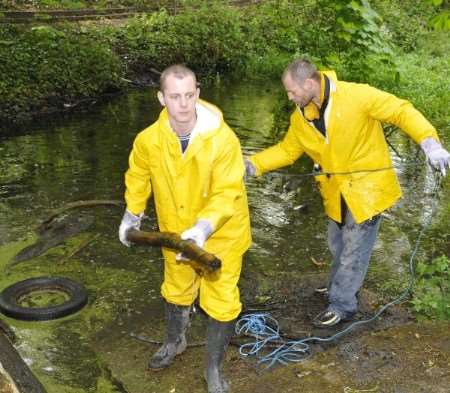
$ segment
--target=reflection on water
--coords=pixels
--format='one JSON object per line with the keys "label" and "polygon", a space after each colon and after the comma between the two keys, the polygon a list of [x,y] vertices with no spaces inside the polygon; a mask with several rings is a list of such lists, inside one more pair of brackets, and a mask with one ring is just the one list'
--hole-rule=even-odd
{"label": "reflection on water", "polygon": [[[48,216],[50,210],[77,200],[102,199],[123,199],[123,174],[127,167],[127,158],[135,134],[155,120],[160,110],[154,90],[148,89],[122,96],[87,113],[75,113],[64,117],[38,121],[14,136],[0,136],[0,268],[4,269],[9,259],[33,239],[33,228]],[[40,257],[15,267],[0,277],[0,290],[18,280],[40,275],[58,275],[70,277],[84,283],[89,292],[89,305],[81,312],[64,320],[45,323],[29,323],[7,320],[15,328],[21,343],[19,349],[45,383],[49,393],[95,392],[103,373],[97,360],[101,355],[93,349],[96,338],[107,331],[117,335],[126,334],[128,321],[149,318],[159,322],[162,317],[158,291],[162,278],[162,261],[159,251],[135,248],[127,249],[118,242],[116,233],[122,214],[121,208],[101,207],[89,210],[96,217],[95,228],[84,234],[83,242],[100,232],[91,245],[77,251],[81,238],[76,238]],[[246,258],[245,269],[313,272],[318,269],[310,260],[329,261],[325,234],[326,222],[320,198],[312,177],[299,174],[311,172],[312,164],[307,158],[302,158],[291,167],[268,174],[261,179],[249,179],[248,188],[254,243]],[[399,270],[414,238],[417,225],[427,220],[436,201],[433,194],[434,180],[425,165],[418,165],[418,148],[400,133],[394,133],[389,139],[401,157],[393,153],[393,159],[406,197],[389,214],[383,225],[374,258],[379,263],[389,263],[392,270]],[[289,116],[280,83],[248,84],[222,82],[202,89],[202,97],[218,105],[224,112],[225,119],[240,137],[244,153],[250,154],[272,144],[283,136]],[[146,228],[155,228],[155,221],[151,206]],[[60,263],[71,252],[70,260]]]}

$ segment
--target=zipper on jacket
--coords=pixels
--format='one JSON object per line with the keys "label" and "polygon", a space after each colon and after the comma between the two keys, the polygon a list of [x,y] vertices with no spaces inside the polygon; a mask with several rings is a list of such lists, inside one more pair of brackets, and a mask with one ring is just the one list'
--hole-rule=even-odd
{"label": "zipper on jacket", "polygon": [[214,136],[210,138],[212,145],[211,152],[209,158],[209,171],[207,177],[203,194],[203,197],[207,199],[208,195],[210,184],[210,178],[212,174],[212,169],[215,153],[216,147],[215,138]]}

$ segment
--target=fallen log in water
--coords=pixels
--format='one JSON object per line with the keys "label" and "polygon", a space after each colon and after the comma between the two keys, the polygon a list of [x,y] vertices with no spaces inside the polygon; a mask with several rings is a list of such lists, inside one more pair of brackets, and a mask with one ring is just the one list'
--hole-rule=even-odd
{"label": "fallen log in water", "polygon": [[61,208],[56,210],[44,221],[36,229],[36,233],[41,233],[45,231],[51,224],[54,219],[62,213],[68,210],[81,207],[90,207],[94,206],[103,205],[124,206],[124,202],[119,200],[82,200],[73,202],[67,204]]}
{"label": "fallen log in water", "polygon": [[214,255],[197,246],[194,242],[187,240],[183,240],[178,234],[169,232],[145,232],[132,229],[127,234],[127,239],[136,244],[162,247],[177,251],[182,253],[189,260],[184,262],[191,264],[194,269],[203,273],[211,273],[217,271],[221,266],[221,260]]}
{"label": "fallen log in water", "polygon": [[89,229],[94,223],[94,217],[84,215],[82,216],[67,216],[60,220],[52,220],[39,235],[39,237],[35,243],[26,247],[20,251],[13,257],[9,263],[9,267],[21,262],[40,256],[48,250],[62,243],[67,239]]}

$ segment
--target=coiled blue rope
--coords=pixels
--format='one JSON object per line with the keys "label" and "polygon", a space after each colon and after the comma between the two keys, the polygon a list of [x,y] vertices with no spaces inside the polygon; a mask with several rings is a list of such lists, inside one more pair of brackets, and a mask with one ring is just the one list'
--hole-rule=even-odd
{"label": "coiled blue rope", "polygon": [[[254,342],[246,343],[241,345],[239,351],[241,355],[245,357],[253,355],[259,357],[258,364],[265,363],[267,369],[278,363],[286,366],[290,362],[299,362],[303,361],[311,355],[310,345],[307,343],[318,342],[330,342],[336,340],[349,332],[358,326],[370,323],[377,319],[386,309],[405,300],[412,291],[414,283],[414,267],[413,262],[425,231],[431,223],[433,214],[430,214],[428,222],[424,223],[419,233],[413,250],[409,259],[409,282],[407,287],[397,298],[381,307],[371,318],[354,322],[341,331],[327,337],[320,337],[316,336],[295,340],[287,341],[280,335],[278,321],[268,313],[262,313],[246,314],[239,319],[236,324],[236,333],[239,335],[249,335],[256,338]],[[437,196],[437,191],[440,186],[440,176],[435,181],[434,195]],[[262,350],[270,345],[276,348],[264,355],[261,355]]]}
{"label": "coiled blue rope", "polygon": [[[258,313],[256,314],[248,314],[240,318],[236,325],[236,333],[239,335],[245,334],[255,337],[255,341],[241,345],[239,351],[242,356],[246,356],[255,355],[259,356],[258,363],[268,363],[267,368],[272,367],[276,362],[285,365],[289,362],[301,362],[310,355],[309,346],[301,341],[303,340],[285,342],[280,335],[278,323],[269,313]],[[275,349],[263,356],[260,355],[261,350],[270,344],[275,344]],[[268,321],[275,327],[269,326]]]}

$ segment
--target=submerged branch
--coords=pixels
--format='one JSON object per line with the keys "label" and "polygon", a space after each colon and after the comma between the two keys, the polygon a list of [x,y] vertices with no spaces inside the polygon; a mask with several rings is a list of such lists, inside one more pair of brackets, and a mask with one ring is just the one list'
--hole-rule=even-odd
{"label": "submerged branch", "polygon": [[128,232],[127,237],[129,241],[141,245],[146,245],[162,247],[180,252],[189,260],[185,262],[191,264],[194,269],[199,270],[204,273],[211,273],[221,268],[221,260],[214,255],[197,246],[196,244],[191,241],[182,239],[178,234],[169,232],[145,232],[132,229]]}
{"label": "submerged branch", "polygon": [[36,230],[37,233],[40,233],[46,230],[53,220],[55,218],[62,213],[66,211],[74,208],[83,207],[88,207],[100,205],[106,205],[123,206],[124,202],[120,200],[82,200],[78,201],[72,202],[56,210],[44,221],[40,225]]}
{"label": "submerged branch", "polygon": [[75,249],[61,260],[59,262],[60,264],[65,262],[70,259],[75,255],[81,251],[83,249],[89,244],[96,239],[102,234],[98,233],[93,236],[89,238],[84,241]]}

